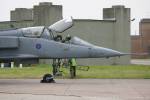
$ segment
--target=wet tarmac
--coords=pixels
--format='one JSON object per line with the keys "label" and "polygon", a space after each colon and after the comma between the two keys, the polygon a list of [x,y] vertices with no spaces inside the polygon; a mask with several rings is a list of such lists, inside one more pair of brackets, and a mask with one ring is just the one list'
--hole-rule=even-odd
{"label": "wet tarmac", "polygon": [[56,83],[40,83],[40,79],[0,79],[0,100],[150,100],[150,79],[58,79],[57,78]]}

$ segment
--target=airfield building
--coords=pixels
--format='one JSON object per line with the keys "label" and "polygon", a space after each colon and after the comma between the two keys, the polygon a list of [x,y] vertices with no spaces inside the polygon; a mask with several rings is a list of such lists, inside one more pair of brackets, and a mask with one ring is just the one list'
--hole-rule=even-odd
{"label": "airfield building", "polygon": [[[142,53],[140,54],[145,53],[149,53],[150,55],[150,19],[146,18],[143,19],[142,18],[139,24],[139,35],[134,35],[131,37],[131,41],[132,45],[131,51],[135,53]],[[149,55],[146,55],[144,54],[140,56],[134,55],[133,54],[132,58],[149,58]]]}
{"label": "airfield building", "polygon": [[[83,19],[75,19],[74,22],[74,26],[70,29],[61,34],[65,36],[69,34],[72,36],[77,36],[83,39],[96,45],[117,50],[121,52],[129,53],[131,48],[130,31],[130,8],[125,8],[125,7],[121,5],[116,5],[118,6],[112,6],[112,8],[104,8],[103,11],[103,20]],[[61,5],[53,5],[52,3],[48,2],[43,2],[38,5],[35,5],[32,9],[22,8],[16,8],[15,10],[11,11],[11,21],[6,21],[0,22],[0,28],[1,30],[6,29],[17,28],[33,26],[38,26],[43,25],[48,26],[57,21],[63,18],[62,15],[63,15],[62,10],[63,10]],[[78,64],[83,65],[97,65],[106,64],[104,65],[113,64],[130,64],[130,56],[122,56],[124,57],[116,58],[111,58],[107,59],[101,58],[96,59],[92,58],[88,59],[81,59],[77,60]],[[51,60],[40,60],[40,63],[47,63],[51,62]]]}

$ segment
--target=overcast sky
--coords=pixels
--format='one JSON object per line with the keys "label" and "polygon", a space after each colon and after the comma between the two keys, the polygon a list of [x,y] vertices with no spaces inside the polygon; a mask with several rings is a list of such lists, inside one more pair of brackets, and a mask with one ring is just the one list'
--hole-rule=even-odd
{"label": "overcast sky", "polygon": [[34,4],[35,5],[38,5],[39,2],[53,2],[53,4],[59,5],[63,5],[63,17],[73,16],[73,18],[78,19],[102,19],[102,9],[105,8],[110,7],[113,5],[125,5],[125,7],[130,8],[131,8],[131,19],[135,18],[135,21],[131,22],[132,24],[131,29],[131,33],[134,34],[138,34],[138,28],[139,22],[141,18],[150,18],[150,0],[1,0],[0,3],[0,21],[6,21],[10,20],[10,10],[14,10],[16,8],[32,8]]}

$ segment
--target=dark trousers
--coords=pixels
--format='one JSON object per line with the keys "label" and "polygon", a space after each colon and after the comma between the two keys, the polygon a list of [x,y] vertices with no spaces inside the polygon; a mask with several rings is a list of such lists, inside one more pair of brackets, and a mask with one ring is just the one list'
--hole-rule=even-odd
{"label": "dark trousers", "polygon": [[70,66],[70,74],[71,78],[75,78],[76,76],[76,66]]}

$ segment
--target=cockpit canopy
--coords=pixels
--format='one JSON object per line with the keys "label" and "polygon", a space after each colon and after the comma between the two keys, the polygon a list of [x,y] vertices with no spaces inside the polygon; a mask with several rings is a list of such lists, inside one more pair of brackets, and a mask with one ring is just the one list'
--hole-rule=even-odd
{"label": "cockpit canopy", "polygon": [[22,28],[23,36],[28,37],[40,37],[44,30],[44,26],[39,26],[35,27],[32,27]]}
{"label": "cockpit canopy", "polygon": [[24,37],[28,37],[37,38],[43,37],[44,38],[50,38],[51,40],[52,36],[52,32],[51,34],[48,29],[46,27],[42,26],[38,26],[36,27],[32,27],[22,28],[21,30],[23,34]]}
{"label": "cockpit canopy", "polygon": [[24,37],[28,37],[37,38],[41,37],[44,38],[53,39],[54,35],[53,36],[53,32],[59,33],[63,32],[71,27],[72,27],[73,23],[73,21],[72,17],[71,17],[67,19],[63,19],[55,23],[48,27],[42,26],[31,27],[23,28],[20,29],[23,34]]}
{"label": "cockpit canopy", "polygon": [[51,30],[57,33],[61,33],[70,28],[73,26],[73,21],[72,17],[68,17],[70,18],[63,19],[59,21],[56,22],[47,28],[49,28],[49,30]]}

